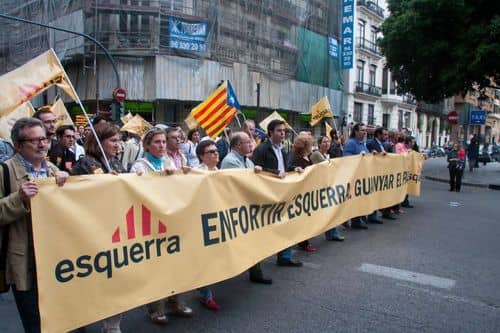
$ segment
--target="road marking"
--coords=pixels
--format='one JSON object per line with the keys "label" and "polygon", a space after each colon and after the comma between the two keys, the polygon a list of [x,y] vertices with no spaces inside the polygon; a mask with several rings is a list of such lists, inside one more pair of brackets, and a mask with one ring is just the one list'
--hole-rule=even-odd
{"label": "road marking", "polygon": [[455,280],[443,278],[431,275],[424,274],[385,266],[373,265],[374,264],[363,263],[359,268],[360,271],[377,275],[391,278],[415,283],[425,285],[431,286],[444,289],[450,289],[454,286],[456,282]]}
{"label": "road marking", "polygon": [[454,201],[450,202],[447,204],[451,207],[458,207],[462,205],[458,202],[452,202]]}
{"label": "road marking", "polygon": [[314,263],[310,262],[307,262],[302,260],[303,266],[308,268],[315,269],[320,269],[322,266],[319,264]]}
{"label": "road marking", "polygon": [[467,304],[471,306],[487,308],[487,309],[496,311],[500,311],[500,306],[480,300],[476,300],[464,297],[454,295],[444,294],[444,292],[432,290],[428,289],[424,287],[419,287],[411,285],[404,283],[397,283],[397,285],[406,288],[425,293],[429,295],[434,298],[440,297],[448,301],[458,302]]}

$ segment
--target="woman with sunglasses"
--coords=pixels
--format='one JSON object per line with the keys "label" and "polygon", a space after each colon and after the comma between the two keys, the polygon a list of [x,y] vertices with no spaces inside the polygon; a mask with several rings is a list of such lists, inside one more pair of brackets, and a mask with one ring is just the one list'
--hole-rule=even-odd
{"label": "woman with sunglasses", "polygon": [[[200,162],[198,168],[203,170],[214,171],[218,170],[217,165],[219,161],[219,153],[214,141],[210,140],[202,140],[198,145],[196,149],[196,154]],[[220,305],[216,301],[212,291],[206,286],[198,289],[200,293],[200,302],[207,308],[211,310],[216,311],[220,309]]]}

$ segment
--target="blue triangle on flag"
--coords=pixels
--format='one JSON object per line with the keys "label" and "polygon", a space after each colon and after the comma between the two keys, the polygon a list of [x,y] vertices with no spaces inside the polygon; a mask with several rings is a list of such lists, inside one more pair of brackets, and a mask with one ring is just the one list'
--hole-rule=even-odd
{"label": "blue triangle on flag", "polygon": [[232,87],[229,81],[227,81],[227,92],[228,90],[227,97],[227,105],[231,106],[239,110],[241,109],[241,107],[236,96]]}

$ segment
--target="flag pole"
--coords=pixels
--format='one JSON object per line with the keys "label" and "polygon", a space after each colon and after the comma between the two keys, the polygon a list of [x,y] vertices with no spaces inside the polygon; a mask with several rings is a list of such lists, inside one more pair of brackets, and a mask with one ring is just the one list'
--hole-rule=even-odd
{"label": "flag pole", "polygon": [[87,121],[95,138],[99,148],[102,154],[107,167],[110,172],[112,171],[109,161],[104,150],[95,130],[94,126],[90,120],[88,114],[83,106],[81,101],[66,72],[55,52],[51,47],[51,51],[55,57],[59,66],[60,66],[71,89],[76,98],[76,101],[82,110]]}

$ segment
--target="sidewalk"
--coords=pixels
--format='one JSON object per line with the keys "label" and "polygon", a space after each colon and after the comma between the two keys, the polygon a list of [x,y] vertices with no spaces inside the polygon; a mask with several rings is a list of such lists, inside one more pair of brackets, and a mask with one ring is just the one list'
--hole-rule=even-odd
{"label": "sidewalk", "polygon": [[[479,168],[475,168],[473,172],[470,172],[467,163],[462,180],[462,185],[468,186],[483,187],[498,190],[500,190],[500,162],[491,162],[485,166],[481,163],[479,164]],[[424,177],[431,180],[440,181],[448,183],[449,181],[449,170],[448,172],[446,157],[440,158],[430,158],[424,162],[423,173]]]}

